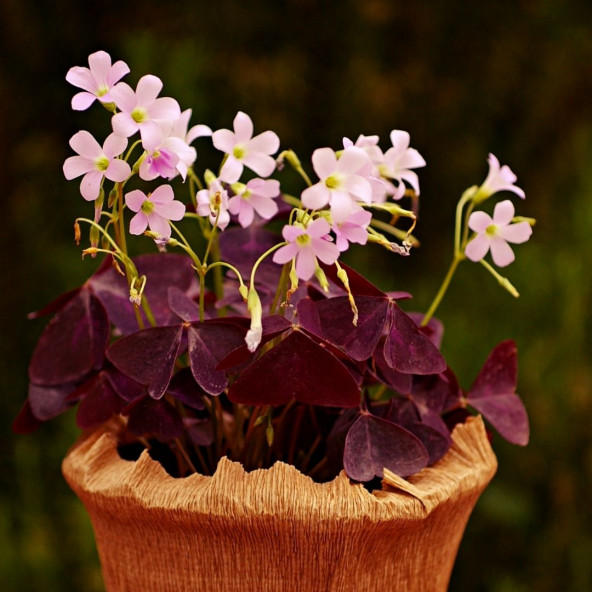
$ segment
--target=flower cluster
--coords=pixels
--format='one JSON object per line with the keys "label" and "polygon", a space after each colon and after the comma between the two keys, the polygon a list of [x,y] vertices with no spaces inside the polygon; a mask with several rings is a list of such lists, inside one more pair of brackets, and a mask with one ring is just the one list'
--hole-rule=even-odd
{"label": "flower cluster", "polygon": [[[154,75],[141,76],[135,90],[120,80],[131,70],[102,51],[89,56],[89,67],[72,67],[65,79],[82,90],[72,100],[72,108],[81,112],[98,102],[111,114],[110,130],[102,145],[87,131],[78,131],[69,142],[76,155],[67,158],[62,169],[67,180],[81,177],[80,194],[94,205],[94,217],[76,220],[77,240],[81,240],[81,224],[90,226],[90,246],[82,252],[105,259],[88,281],[46,309],[56,314],[41,338],[31,360],[29,397],[14,426],[24,432],[78,403],[77,422],[88,429],[119,417],[129,435],[147,443],[165,442],[178,460],[178,474],[193,470],[212,471],[222,454],[242,461],[247,468],[267,466],[276,459],[288,460],[322,480],[344,467],[351,478],[365,482],[389,469],[405,476],[439,460],[450,444],[450,428],[473,409],[483,414],[505,438],[522,445],[528,440],[528,421],[516,390],[516,349],[511,341],[496,346],[470,391],[462,390],[439,350],[443,327],[433,316],[459,263],[466,259],[480,263],[513,295],[517,290],[484,259],[490,250],[495,266],[506,266],[515,258],[508,243],[523,243],[530,237],[533,220],[514,217],[514,205],[507,199],[496,204],[493,216],[473,209],[504,190],[525,198],[511,170],[490,154],[487,180],[465,191],[457,207],[454,253],[451,268],[430,309],[423,315],[406,313],[398,303],[409,295],[384,293],[340,261],[341,254],[354,245],[374,244],[405,256],[413,247],[420,187],[416,170],[427,165],[404,130],[392,130],[389,147],[383,152],[377,136],[359,136],[355,142],[345,137],[342,148],[318,147],[310,157],[316,179],[311,179],[295,152],[281,149],[275,131],[257,133],[249,115],[238,111],[231,129],[214,130],[202,124],[190,127],[191,109],[183,110],[174,98],[160,96],[164,83]],[[223,155],[218,172],[200,170],[194,141],[207,137]],[[152,238],[159,253],[130,257],[127,234]],[[293,166],[305,185],[293,196],[280,183],[284,165]],[[191,241],[185,238],[197,228],[201,238]]]}

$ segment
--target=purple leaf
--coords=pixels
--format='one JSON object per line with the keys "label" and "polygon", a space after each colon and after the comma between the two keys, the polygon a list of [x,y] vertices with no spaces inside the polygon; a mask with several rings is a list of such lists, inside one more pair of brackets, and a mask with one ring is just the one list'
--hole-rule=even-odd
{"label": "purple leaf", "polygon": [[251,405],[280,405],[294,399],[300,402],[313,405],[344,407],[354,407],[359,404],[360,391],[352,375],[338,359],[324,347],[299,330],[293,330],[284,339],[247,368],[230,387],[229,397],[233,402]]}
{"label": "purple leaf", "polygon": [[93,370],[101,368],[104,357],[104,352],[109,336],[109,322],[105,310],[98,299],[92,295],[88,289],[81,289],[79,293],[66,304],[52,319],[45,329],[38,342],[29,367],[29,376],[32,382],[38,385],[51,386],[77,382],[82,379]]}
{"label": "purple leaf", "polygon": [[424,313],[410,312],[408,314],[420,329],[432,342],[440,350],[444,329],[444,324],[438,319],[432,316],[427,325],[421,327],[421,323],[424,317]]}
{"label": "purple leaf", "polygon": [[119,370],[131,378],[140,383],[148,386],[148,394],[155,399],[162,398],[169,384],[180,347],[183,334],[183,325],[165,327],[155,327],[143,330],[124,337],[113,343],[107,350],[107,357]]}
{"label": "purple leaf", "polygon": [[204,399],[205,391],[197,384],[189,367],[180,370],[173,376],[168,388],[168,394],[187,406],[197,410],[203,410],[205,407]]}
{"label": "purple leaf", "polygon": [[426,335],[422,333],[412,319],[393,302],[390,302],[390,326],[384,348],[384,356],[387,363],[390,367],[400,372],[412,374],[434,374],[442,372],[446,369],[446,363],[441,353]]}
{"label": "purple leaf", "polygon": [[121,412],[125,405],[125,401],[119,396],[113,388],[110,381],[107,377],[105,372],[100,372],[85,384],[84,388],[81,392],[82,397],[77,410],[76,417],[77,426],[83,429],[95,427],[109,420],[112,416]]}
{"label": "purple leaf", "polygon": [[171,310],[181,319],[186,322],[195,322],[200,320],[199,305],[183,291],[176,286],[169,286],[168,293],[168,303]]}
{"label": "purple leaf", "polygon": [[429,459],[426,449],[418,438],[403,428],[391,422],[369,414],[364,414],[357,419],[352,426],[346,438],[344,454],[344,467],[348,476],[357,481],[365,482],[377,477],[383,477],[385,468],[401,476],[405,477],[415,473],[427,466]]}
{"label": "purple leaf", "polygon": [[523,404],[519,397],[515,394],[502,394],[468,400],[469,405],[475,409],[484,416],[499,433],[503,437],[512,444],[523,446],[527,445],[529,440],[529,425],[527,413]]}
{"label": "purple leaf", "polygon": [[[302,325],[322,338],[338,346],[343,347],[348,355],[355,360],[360,361],[368,359],[372,354],[382,334],[387,316],[388,306],[388,299],[384,297],[362,296],[354,298],[358,309],[359,317],[356,325],[353,324],[353,314],[349,300],[346,296],[335,297],[314,302],[317,315],[313,317],[311,309],[304,311],[303,318],[299,316]],[[308,319],[310,328],[305,324]]]}
{"label": "purple leaf", "polygon": [[379,346],[374,350],[373,358],[378,379],[383,382],[397,393],[402,394],[408,394],[412,391],[413,376],[410,374],[403,373],[393,369],[388,365],[384,357],[384,348]]}
{"label": "purple leaf", "polygon": [[218,364],[234,350],[243,345],[247,329],[246,325],[248,321],[244,319],[237,319],[226,318],[217,319],[191,324],[188,329],[188,350],[191,369],[197,383],[208,393],[212,395],[219,395],[228,385],[228,379],[225,372],[218,369]]}
{"label": "purple leaf", "polygon": [[68,409],[73,404],[68,400],[68,396],[75,390],[75,385],[69,384],[47,387],[29,383],[28,398],[32,415],[37,419],[41,421],[46,421],[59,415]]}
{"label": "purple leaf", "polygon": [[[147,277],[146,289],[144,293],[158,326],[169,325],[177,321],[176,317],[170,309],[168,301],[168,286],[175,286],[192,298],[198,294],[198,284],[190,259],[182,255],[167,253],[143,255],[133,259],[138,273]],[[107,310],[110,318],[114,325],[125,335],[135,332],[139,328],[133,306],[129,299],[129,289],[127,280],[111,267],[105,271],[96,274],[89,279],[88,284]],[[145,325],[149,325],[142,312]]]}
{"label": "purple leaf", "polygon": [[[249,276],[253,265],[262,254],[279,242],[278,235],[256,225],[252,225],[246,228],[236,227],[229,228],[219,235],[219,243],[221,259],[232,264],[242,273]],[[261,267],[271,271],[275,278],[275,285],[281,272],[281,266],[264,261]]]}
{"label": "purple leaf", "polygon": [[529,425],[527,413],[521,400],[515,393],[517,376],[517,348],[513,341],[509,340],[501,343],[491,352],[467,396],[467,400],[470,405],[484,416],[505,439],[512,443],[525,446],[529,440]]}
{"label": "purple leaf", "polygon": [[516,389],[517,375],[517,348],[515,343],[511,340],[507,340],[497,345],[489,355],[471,388],[468,396],[472,399],[481,398],[503,393],[514,393]]}
{"label": "purple leaf", "polygon": [[210,418],[184,418],[183,421],[186,432],[193,443],[198,446],[210,446],[213,442],[214,439],[213,428]]}
{"label": "purple leaf", "polygon": [[103,371],[105,377],[109,382],[112,388],[124,401],[131,402],[146,395],[146,387],[113,367],[111,365]]}
{"label": "purple leaf", "polygon": [[[375,286],[360,274],[352,268],[341,262],[340,266],[346,271],[351,291],[354,296],[369,296],[381,298],[387,297],[385,293]],[[337,269],[335,265],[330,265],[320,264],[323,270],[328,278],[341,288],[343,288],[343,284],[337,275]]]}
{"label": "purple leaf", "polygon": [[164,441],[170,441],[180,436],[183,429],[183,423],[182,419],[175,408],[164,399],[157,400],[147,397],[131,405],[128,409],[129,411],[128,430],[132,433],[139,436],[151,436]]}
{"label": "purple leaf", "polygon": [[69,291],[59,296],[40,310],[32,312],[27,315],[27,319],[36,319],[51,314],[55,314],[65,306],[69,302],[79,294],[81,287]]}

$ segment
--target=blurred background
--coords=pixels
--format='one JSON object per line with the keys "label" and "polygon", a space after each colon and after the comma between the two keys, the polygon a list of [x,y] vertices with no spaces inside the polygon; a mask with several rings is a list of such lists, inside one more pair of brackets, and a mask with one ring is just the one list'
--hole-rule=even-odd
{"label": "blurred background", "polygon": [[[518,214],[537,218],[533,240],[516,248],[517,261],[504,271],[522,295],[517,301],[501,290],[481,266],[463,263],[438,314],[448,328],[442,349],[466,388],[495,344],[514,337],[519,347],[519,391],[530,413],[532,434],[528,448],[517,448],[493,438],[501,468],[471,517],[450,585],[450,591],[590,591],[592,587],[592,368],[590,361],[592,341],[592,4],[587,0],[503,0],[495,2],[368,0],[203,1],[197,0],[80,2],[76,0],[0,0],[0,180],[2,211],[0,296],[2,309],[0,427],[0,580],[5,591],[100,591],[102,583],[90,525],[83,508],[60,476],[60,461],[78,434],[71,413],[44,426],[34,435],[14,437],[9,426],[26,396],[28,360],[46,320],[26,321],[26,314],[83,282],[95,267],[93,261],[82,261],[72,238],[73,217],[92,213],[78,192],[78,182],[66,183],[61,170],[71,136],[81,128],[107,134],[105,112],[73,113],[68,106],[75,91],[64,79],[69,66],[87,66],[87,55],[102,48],[130,65],[129,84],[148,72],[164,80],[164,94],[193,109],[193,122],[228,128],[239,108],[252,115],[256,131],[275,129],[285,147],[297,150],[309,172],[311,151],[320,146],[340,147],[342,137],[378,133],[386,150],[390,129],[405,129],[429,165],[420,172],[422,207],[417,233],[423,247],[404,260],[371,247],[357,258],[381,287],[412,291],[416,310],[425,310],[437,289],[451,258],[454,209],[462,190],[485,179],[489,151],[515,171],[528,199],[514,199]],[[197,169],[209,158],[198,146]]]}

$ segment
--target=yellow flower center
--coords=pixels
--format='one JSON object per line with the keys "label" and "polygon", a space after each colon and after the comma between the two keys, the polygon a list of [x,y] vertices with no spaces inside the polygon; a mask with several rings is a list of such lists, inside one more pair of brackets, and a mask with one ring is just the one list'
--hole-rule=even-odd
{"label": "yellow flower center", "polygon": [[488,226],[485,231],[488,236],[493,237],[497,235],[498,228],[497,225],[493,224],[492,224]]}
{"label": "yellow flower center", "polygon": [[107,86],[102,86],[97,89],[96,96],[100,98],[101,97],[103,97],[109,91],[109,87]]}
{"label": "yellow flower center", "polygon": [[146,200],[142,203],[141,210],[145,215],[147,215],[151,214],[154,210],[154,205],[151,201],[147,200]]}
{"label": "yellow flower center", "polygon": [[340,185],[340,180],[338,176],[336,175],[330,175],[330,176],[326,178],[325,183],[326,187],[330,189],[337,189]]}
{"label": "yellow flower center", "polygon": [[309,235],[307,234],[304,234],[300,235],[296,238],[296,242],[301,246],[305,246],[309,244],[311,239]]}
{"label": "yellow flower center", "polygon": [[237,159],[239,160],[243,158],[246,154],[246,149],[243,145],[238,145],[233,148],[233,156]]}
{"label": "yellow flower center", "polygon": [[106,171],[109,166],[109,159],[104,155],[100,157],[95,161],[95,165],[98,170],[103,172]]}
{"label": "yellow flower center", "polygon": [[147,117],[147,114],[144,108],[136,108],[131,112],[131,116],[133,120],[137,123],[141,123],[145,121]]}

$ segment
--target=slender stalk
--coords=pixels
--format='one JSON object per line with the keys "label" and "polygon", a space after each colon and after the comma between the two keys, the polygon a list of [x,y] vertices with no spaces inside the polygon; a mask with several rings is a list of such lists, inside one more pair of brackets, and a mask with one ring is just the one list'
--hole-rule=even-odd
{"label": "slender stalk", "polygon": [[434,314],[441,302],[449,286],[458,265],[465,257],[463,253],[456,253],[445,277],[432,303],[422,319],[420,326],[426,326]]}

